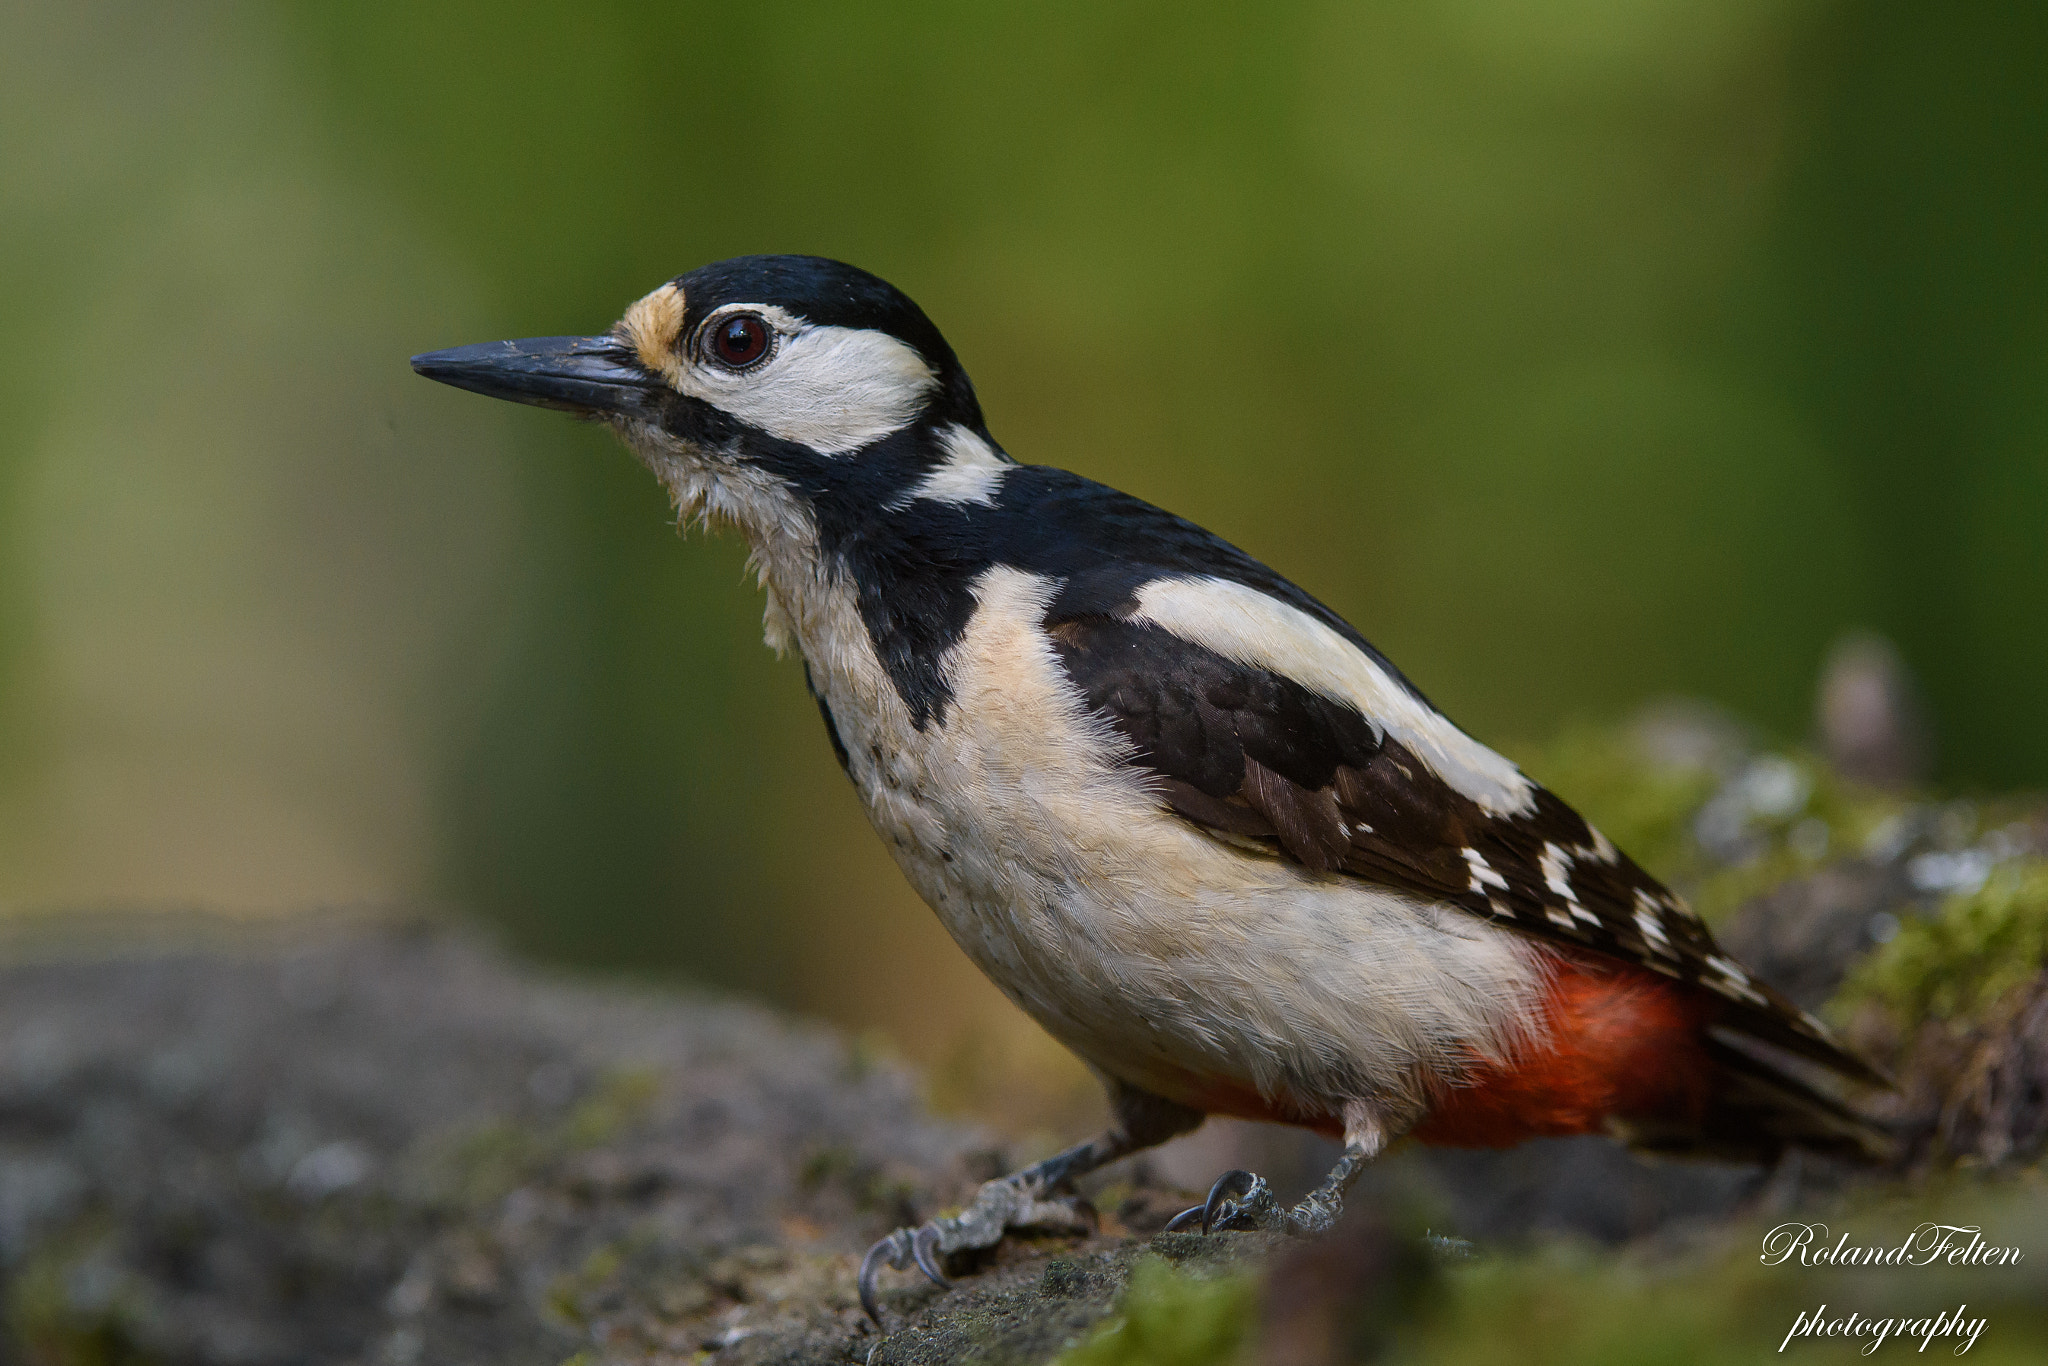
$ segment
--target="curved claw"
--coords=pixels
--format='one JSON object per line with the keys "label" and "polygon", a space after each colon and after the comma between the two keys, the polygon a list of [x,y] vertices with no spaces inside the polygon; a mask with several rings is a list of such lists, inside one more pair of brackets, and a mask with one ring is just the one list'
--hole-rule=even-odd
{"label": "curved claw", "polygon": [[1205,1236],[1211,1231],[1221,1207],[1227,1202],[1247,1195],[1260,1179],[1253,1173],[1239,1168],[1224,1172],[1216,1181],[1201,1208],[1200,1230]]}
{"label": "curved claw", "polygon": [[933,1223],[927,1223],[914,1230],[899,1229],[874,1244],[863,1257],[857,1276],[858,1295],[863,1309],[878,1328],[883,1326],[877,1288],[878,1273],[883,1264],[899,1270],[912,1263],[937,1286],[948,1289],[952,1283],[939,1264],[940,1229]]}
{"label": "curved claw", "polygon": [[876,1282],[878,1272],[883,1263],[899,1269],[904,1266],[911,1252],[910,1241],[905,1230],[899,1229],[876,1243],[866,1253],[860,1265],[857,1280],[859,1298],[863,1309],[878,1328],[882,1327],[882,1317],[878,1302]]}
{"label": "curved claw", "polygon": [[940,1232],[936,1225],[927,1223],[916,1230],[910,1241],[911,1254],[918,1268],[936,1285],[942,1288],[950,1287],[951,1282],[940,1267],[938,1260],[938,1244]]}

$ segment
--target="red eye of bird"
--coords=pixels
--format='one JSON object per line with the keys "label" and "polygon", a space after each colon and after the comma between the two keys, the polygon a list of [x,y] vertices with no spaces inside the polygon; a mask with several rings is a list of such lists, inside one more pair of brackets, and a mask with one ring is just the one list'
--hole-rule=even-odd
{"label": "red eye of bird", "polygon": [[770,333],[767,323],[757,315],[742,312],[714,324],[710,340],[710,349],[715,359],[733,369],[742,368],[760,359],[768,350]]}

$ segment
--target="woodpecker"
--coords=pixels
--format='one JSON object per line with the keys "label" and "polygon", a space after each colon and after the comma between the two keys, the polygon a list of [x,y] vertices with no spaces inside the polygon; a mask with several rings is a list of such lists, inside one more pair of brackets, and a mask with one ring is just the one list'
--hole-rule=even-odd
{"label": "woodpecker", "polygon": [[1252,1173],[1232,1171],[1174,1225],[1316,1233],[1330,1226],[1361,1167],[1396,1139],[1502,1148],[1534,1136],[1606,1133],[1647,1150],[1767,1161],[1792,1145],[1850,1157],[1879,1150],[1883,1136],[1793,1060],[1860,1084],[1886,1083],[1814,1018],[1730,959],[1687,905],[1554,795],[1456,726],[1345,619],[1281,575],[1202,527],[1075,473],[1015,462],[991,436],[968,375],[932,321],[897,288],[852,266],[813,256],[749,256],[708,265],[660,285],[603,335],[488,342],[414,357],[418,373],[467,390],[605,421],[671,494],[680,520],[737,528],[766,594],[766,643],[799,653],[834,753],[905,876],[980,970],[1103,1080],[1114,1119],[1104,1134],[982,1187],[965,1211],[884,1237],[861,1264],[860,1298],[879,1323],[878,1270],[914,1264],[942,1285],[946,1255],[995,1244],[1009,1229],[1076,1222],[1075,1178],[1222,1114],[1302,1126],[1342,1140],[1342,1156],[1320,1186],[1290,1207]]}

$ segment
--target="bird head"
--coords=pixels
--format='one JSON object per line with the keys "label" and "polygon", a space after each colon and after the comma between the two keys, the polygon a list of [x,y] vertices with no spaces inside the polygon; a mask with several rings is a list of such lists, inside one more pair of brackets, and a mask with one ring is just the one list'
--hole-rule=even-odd
{"label": "bird head", "polygon": [[829,498],[849,512],[884,509],[948,466],[994,466],[1008,461],[989,439],[971,383],[940,332],[911,300],[889,283],[844,263],[810,256],[748,256],[708,265],[665,283],[638,301],[602,336],[533,338],[460,347],[413,357],[417,373],[464,389],[605,421],[670,486],[681,512],[729,516],[751,533]]}

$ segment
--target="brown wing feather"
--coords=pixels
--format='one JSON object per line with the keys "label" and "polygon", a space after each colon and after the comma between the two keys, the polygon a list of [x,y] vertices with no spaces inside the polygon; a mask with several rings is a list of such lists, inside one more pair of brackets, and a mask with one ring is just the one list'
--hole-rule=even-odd
{"label": "brown wing feather", "polygon": [[1451,904],[1518,931],[1694,984],[1722,999],[1722,1026],[1796,1053],[1857,1080],[1888,1085],[1883,1075],[1839,1045],[1825,1025],[1729,959],[1686,903],[1611,844],[1554,794],[1536,787],[1533,811],[1494,815],[1447,783],[1398,741],[1380,735],[1355,711],[1277,674],[1248,668],[1153,627],[1097,616],[1056,623],[1052,636],[1066,668],[1089,702],[1133,743],[1135,763],[1157,774],[1162,803],[1182,817],[1233,842],[1264,848],[1318,873],[1347,876],[1429,901]]}

